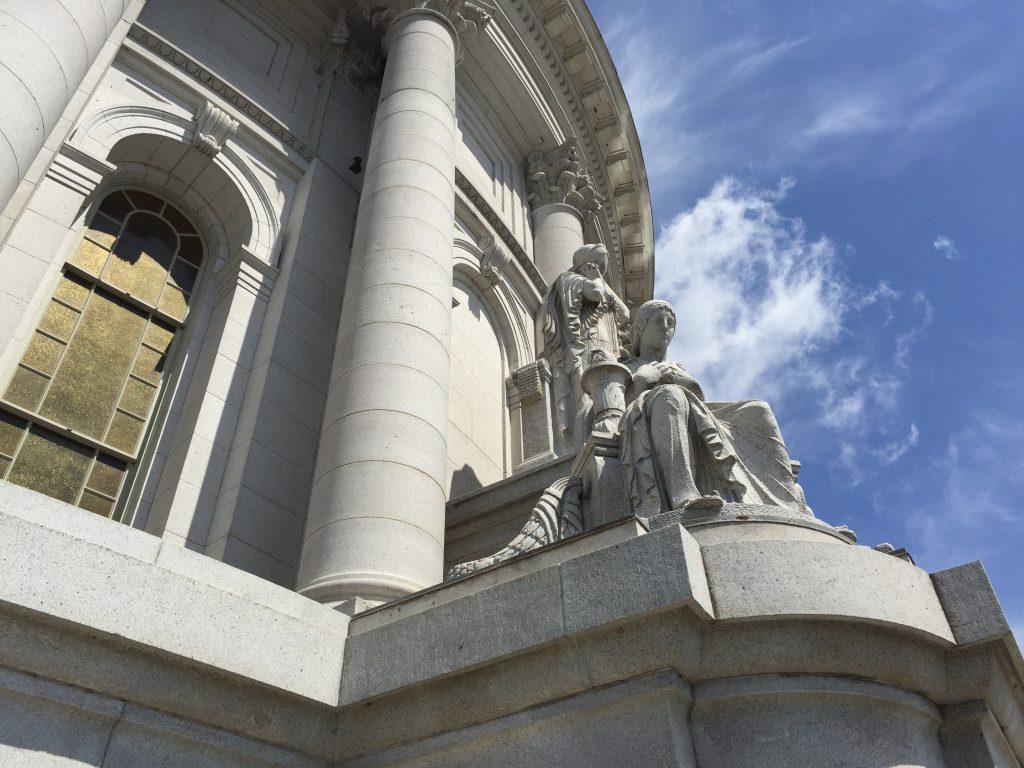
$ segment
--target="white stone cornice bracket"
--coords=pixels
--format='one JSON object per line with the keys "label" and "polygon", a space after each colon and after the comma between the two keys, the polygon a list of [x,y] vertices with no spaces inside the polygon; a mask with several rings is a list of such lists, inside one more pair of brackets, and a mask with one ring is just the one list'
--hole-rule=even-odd
{"label": "white stone cornice bracket", "polygon": [[528,199],[534,209],[551,204],[562,204],[571,206],[579,212],[582,219],[591,216],[601,209],[604,199],[597,191],[591,177],[581,161],[578,140],[573,137],[550,152],[534,151],[528,157],[526,177],[529,190]]}
{"label": "white stone cornice bracket", "polygon": [[225,141],[236,132],[239,126],[239,121],[235,120],[226,112],[207,100],[194,116],[195,128],[192,145],[202,153],[212,158],[216,156],[222,149]]}

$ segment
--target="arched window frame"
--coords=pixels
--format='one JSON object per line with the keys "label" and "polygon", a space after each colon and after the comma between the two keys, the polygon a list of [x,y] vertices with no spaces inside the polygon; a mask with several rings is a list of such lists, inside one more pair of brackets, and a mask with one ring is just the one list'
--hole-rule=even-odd
{"label": "arched window frame", "polygon": [[[87,493],[93,493],[91,477],[102,457],[126,464],[117,493],[106,495],[115,497],[108,516],[115,520],[123,519],[137,473],[152,449],[153,434],[161,428],[167,416],[168,396],[181,370],[195,316],[201,309],[214,258],[208,237],[197,223],[198,218],[160,190],[148,189],[139,184],[121,183],[98,189],[91,203],[79,217],[78,232],[61,263],[60,269],[45,301],[41,302],[33,332],[26,341],[10,376],[5,378],[0,394],[0,411],[25,422],[23,442],[34,425],[94,453],[74,503],[89,509],[82,502]],[[162,356],[162,366],[148,410],[133,450],[125,450],[39,413],[43,409],[49,389],[74,341],[89,299],[96,291],[146,317],[145,335],[155,320],[174,329]],[[177,244],[158,298],[150,304],[104,278],[105,267],[95,274],[75,262],[85,244],[96,241],[90,234],[97,231],[93,226],[107,201],[124,192],[139,199],[143,197],[161,202],[156,211],[137,205],[122,217],[118,235],[110,240],[108,251],[113,252],[131,217],[141,212],[152,214],[174,230]],[[69,334],[59,360],[53,366],[49,380],[33,411],[5,397],[17,370],[24,366],[24,360],[52,304],[60,301],[58,294],[68,277],[87,285],[88,296],[80,302],[75,326]],[[179,263],[182,236],[195,237],[198,250],[198,263],[190,293],[179,318],[162,307],[162,295],[171,288],[171,272]],[[128,371],[105,431],[109,431],[114,418],[120,412],[129,382],[136,379],[134,368]],[[144,347],[157,352],[140,337],[135,353],[136,358]],[[9,465],[1,468],[0,476],[8,476]],[[181,230],[183,223],[191,232]]]}

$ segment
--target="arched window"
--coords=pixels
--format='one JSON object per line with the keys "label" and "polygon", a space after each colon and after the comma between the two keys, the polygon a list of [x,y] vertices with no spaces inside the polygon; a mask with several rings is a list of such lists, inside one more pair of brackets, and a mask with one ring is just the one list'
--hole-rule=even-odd
{"label": "arched window", "polygon": [[0,402],[0,477],[105,516],[112,516],[129,470],[136,462],[166,376],[166,358],[173,339],[184,323],[202,263],[203,247],[199,235],[184,215],[161,199],[142,191],[126,190],[108,194],[90,220],[80,246],[65,265],[62,277]]}

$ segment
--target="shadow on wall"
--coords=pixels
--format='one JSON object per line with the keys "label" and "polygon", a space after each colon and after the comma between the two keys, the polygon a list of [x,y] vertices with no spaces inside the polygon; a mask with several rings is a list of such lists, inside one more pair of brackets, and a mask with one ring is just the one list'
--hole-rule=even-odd
{"label": "shadow on wall", "polygon": [[474,469],[469,464],[464,464],[462,468],[455,471],[452,475],[449,491],[448,498],[453,499],[473,492],[483,487]]}

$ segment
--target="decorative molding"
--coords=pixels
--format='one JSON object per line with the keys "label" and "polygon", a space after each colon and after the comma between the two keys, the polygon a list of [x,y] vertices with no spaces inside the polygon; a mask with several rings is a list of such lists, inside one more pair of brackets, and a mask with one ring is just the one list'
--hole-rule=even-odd
{"label": "decorative molding", "polygon": [[581,161],[579,144],[577,138],[571,138],[553,150],[547,152],[537,151],[531,152],[527,160],[526,179],[529,190],[528,199],[534,209],[551,204],[563,204],[571,206],[580,212],[581,218],[593,217],[602,207],[604,199],[596,190],[593,180]]}
{"label": "decorative molding", "polygon": [[477,244],[481,251],[480,273],[493,288],[500,284],[502,271],[512,263],[512,257],[505,246],[494,237],[490,235],[483,235],[478,240]]}
{"label": "decorative molding", "polygon": [[534,264],[517,240],[515,236],[506,226],[500,217],[460,171],[456,168],[456,185],[495,231],[517,262],[522,268],[530,281],[543,297],[547,289],[547,284]]}
{"label": "decorative molding", "polygon": [[140,24],[134,23],[129,30],[129,37],[173,66],[238,108],[264,130],[276,137],[296,151],[306,160],[312,160],[315,155],[314,151],[305,144],[262,108],[244,96],[240,92],[210,70],[173,46],[165,40]]}
{"label": "decorative molding", "polygon": [[212,159],[222,150],[225,140],[236,132],[239,126],[239,121],[235,120],[226,112],[207,100],[197,112],[194,119],[196,125],[191,145]]}
{"label": "decorative molding", "polygon": [[275,282],[279,274],[279,270],[265,262],[243,246],[236,253],[217,269],[213,277],[214,289],[214,305],[219,304],[227,297],[234,295],[235,287],[251,294],[264,302],[268,301]]}
{"label": "decorative molding", "polygon": [[79,194],[84,198],[89,196],[96,188],[106,175],[117,169],[113,164],[93,156],[66,142],[61,144],[56,155],[46,172],[46,177]]}
{"label": "decorative molding", "polygon": [[520,405],[538,401],[545,396],[545,387],[550,383],[551,375],[546,360],[538,360],[514,370],[506,383],[508,391],[510,404]]}

